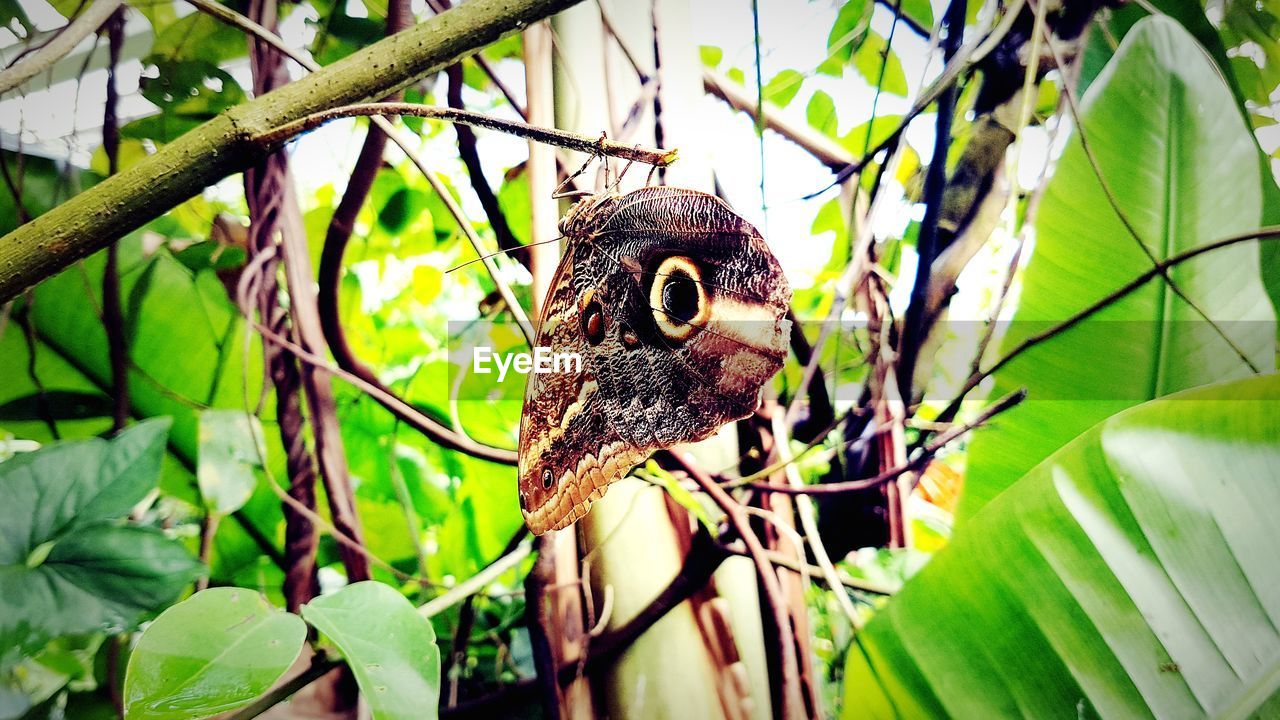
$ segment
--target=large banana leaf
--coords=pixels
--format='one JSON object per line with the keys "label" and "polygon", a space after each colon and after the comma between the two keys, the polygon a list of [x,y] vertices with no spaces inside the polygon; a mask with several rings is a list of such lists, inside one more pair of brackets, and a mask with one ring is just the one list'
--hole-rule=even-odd
{"label": "large banana leaf", "polygon": [[[1030,399],[975,436],[960,515],[967,518],[1056,449],[1091,425],[1123,408],[1184,389],[1275,368],[1275,312],[1260,278],[1258,247],[1252,242],[1204,254],[1171,270],[1172,280],[1214,323],[1209,322],[1158,278],[1085,322],[1025,352],[996,374],[995,396],[1025,386]],[[1218,238],[1258,227],[1262,203],[1256,145],[1235,106],[1233,97],[1209,57],[1180,25],[1160,16],[1138,22],[1082,101],[1084,133],[1107,184],[1153,256],[1163,259]],[[1021,302],[1000,350],[1007,352],[1026,338],[1072,316],[1153,266],[1113,209],[1077,136],[1066,150],[1047,189],[1038,217],[1035,251],[1025,274]]]}
{"label": "large banana leaf", "polygon": [[971,519],[948,546],[868,624],[848,658],[845,717],[1078,718],[1210,717],[1215,718],[1277,717],[1280,708],[1280,570],[1275,554],[1280,532],[1280,376],[1271,375],[1186,392],[1129,409],[1097,425],[1047,459]]}

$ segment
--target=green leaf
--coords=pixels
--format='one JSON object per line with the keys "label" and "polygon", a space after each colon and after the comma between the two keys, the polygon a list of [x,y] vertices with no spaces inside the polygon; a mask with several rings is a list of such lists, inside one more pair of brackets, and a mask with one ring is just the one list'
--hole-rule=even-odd
{"label": "green leaf", "polygon": [[0,525],[0,563],[10,564],[21,561],[33,547],[78,527],[123,516],[155,486],[170,424],[167,419],[157,419],[138,424],[123,431],[111,441],[95,439],[54,444],[0,464],[0,511],[6,519]]}
{"label": "green leaf", "polygon": [[332,11],[320,17],[317,23],[317,36],[313,51],[316,61],[322,65],[328,65],[350,54],[383,38],[385,31],[384,23],[372,17],[352,17],[346,13],[347,4],[331,4]]}
{"label": "green leaf", "polygon": [[307,635],[303,619],[272,607],[260,593],[240,588],[222,587],[205,590],[166,610],[145,631],[130,657],[124,685],[125,717],[129,720],[183,720],[206,717],[242,706],[269,689],[297,659]]}
{"label": "green leaf", "polygon": [[862,37],[869,27],[874,4],[869,0],[847,0],[841,7],[828,37],[827,46],[830,59],[837,60],[842,64],[850,60]]}
{"label": "green leaf", "polygon": [[[1255,145],[1215,67],[1181,26],[1165,18],[1147,18],[1135,27],[1082,102],[1082,123],[1105,179],[1152,253],[1162,259],[1223,236],[1258,227],[1262,202]],[[1095,316],[1020,355],[997,374],[993,396],[1026,386],[1029,400],[974,435],[960,517],[967,517],[1072,437],[1124,407],[1198,385],[1249,375],[1253,372],[1208,322],[1157,278]],[[1066,150],[1047,189],[1038,217],[1035,253],[1026,272],[1019,308],[1002,344],[1002,355],[1029,336],[1073,315],[1152,267],[1111,207],[1077,138]],[[1258,245],[1246,243],[1211,252],[1171,269],[1171,277],[1262,371],[1275,368],[1275,313],[1260,280]]]}
{"label": "green leaf", "polygon": [[175,3],[169,0],[161,0],[154,2],[140,3],[133,8],[147,18],[151,25],[153,34],[158,36],[170,25],[178,19],[175,9]]}
{"label": "green leaf", "polygon": [[[934,19],[932,5],[930,0],[903,0],[901,4],[901,12],[914,20],[925,28],[932,28],[934,24]],[[981,3],[973,3],[969,9],[973,10],[981,6]]]}
{"label": "green leaf", "polygon": [[[855,66],[863,77],[873,88],[879,85],[884,92],[905,97],[908,91],[906,76],[899,57],[888,47],[886,39],[872,30],[854,55],[853,60]],[[883,72],[883,82],[880,81]]]}
{"label": "green leaf", "polygon": [[880,115],[853,128],[839,139],[840,144],[856,157],[862,157],[869,149],[877,146],[897,130],[902,123],[903,117],[899,115]]}
{"label": "green leaf", "polygon": [[215,65],[247,55],[247,44],[239,31],[205,13],[193,13],[167,25],[156,37],[152,46],[151,54],[145,62],[152,63],[167,61],[177,62],[200,61]]}
{"label": "green leaf", "polygon": [[703,45],[699,47],[699,53],[700,59],[703,65],[710,68],[714,68],[718,66],[723,59],[723,51],[720,47]]}
{"label": "green leaf", "polygon": [[[23,181],[18,189],[23,209],[33,219],[65,199],[67,185],[76,186],[83,177],[92,174],[64,171],[52,159],[0,149],[0,161],[10,168],[21,167]],[[0,232],[7,233],[19,226],[20,215],[14,202],[14,191],[0,192]]]}
{"label": "green leaf", "polygon": [[159,608],[174,598],[201,570],[180,544],[151,529],[114,524],[156,485],[169,422],[163,418],[138,424],[108,442],[100,439],[60,443],[0,463],[0,608],[0,635],[7,645],[28,651],[43,640],[60,635],[133,627],[142,613]]}
{"label": "green leaf", "polygon": [[249,500],[257,483],[257,469],[262,468],[261,453],[265,452],[265,440],[259,419],[241,410],[226,410],[210,409],[200,413],[198,482],[206,507],[213,512],[224,515],[238,510]]}
{"label": "green leaf", "polygon": [[1271,518],[1280,499],[1280,379],[1273,375],[1185,392],[1127,410],[1102,422],[1059,450],[974,516],[945,549],[874,617],[847,656],[844,717],[996,717],[1007,718],[1272,717],[1280,699],[1280,566],[1274,559],[1280,528]]}
{"label": "green leaf", "polygon": [[202,59],[174,60],[156,57],[149,59],[153,64],[140,79],[140,89],[145,98],[162,109],[161,113],[134,121],[121,128],[122,137],[170,142],[187,131],[212,118],[225,109],[245,101],[245,93],[233,77],[212,62]]}
{"label": "green leaf", "polygon": [[830,95],[824,91],[818,90],[813,93],[806,107],[806,120],[810,126],[828,136],[835,137],[838,127],[838,116],[834,102]]}
{"label": "green leaf", "polygon": [[16,0],[0,0],[0,25],[13,32],[20,27],[21,31],[13,33],[21,39],[30,36],[35,30],[21,4]]}
{"label": "green leaf", "polygon": [[333,594],[317,598],[301,608],[303,617],[338,646],[355,674],[357,682],[376,720],[437,718],[439,698],[440,662],[433,626],[400,594],[388,586],[372,580],[353,584]]}
{"label": "green leaf", "polygon": [[795,97],[804,81],[804,75],[792,69],[784,69],[766,83],[763,93],[765,100],[785,108]]}

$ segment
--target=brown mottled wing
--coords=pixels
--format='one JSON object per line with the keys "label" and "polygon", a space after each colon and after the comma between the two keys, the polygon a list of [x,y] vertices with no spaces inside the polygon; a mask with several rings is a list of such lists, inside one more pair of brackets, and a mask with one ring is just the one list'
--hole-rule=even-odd
{"label": "brown mottled wing", "polygon": [[[563,528],[583,515],[590,503],[602,495],[608,483],[624,474],[641,459],[621,442],[618,434],[606,421],[599,407],[599,388],[590,366],[585,362],[578,372],[533,373],[529,374],[520,428],[518,461],[519,497],[526,524],[535,535]],[[582,335],[578,307],[579,294],[573,283],[575,259],[590,250],[572,239],[551,281],[536,342],[554,353],[577,353],[586,359],[587,344]],[[550,472],[550,482],[545,482],[546,472]]]}
{"label": "brown mottled wing", "polygon": [[[534,533],[562,528],[583,515],[592,501],[655,450],[708,437],[726,423],[748,415],[757,407],[760,387],[777,373],[785,359],[789,326],[784,318],[791,294],[779,266],[757,231],[716,197],[689,190],[659,187],[638,190],[621,197],[598,198],[569,215],[564,231],[571,244],[549,290],[546,318],[537,343],[557,352],[578,352],[584,360],[581,373],[532,375],[527,393],[520,440],[520,492],[527,524]],[[589,341],[584,322],[590,307],[602,309],[602,330]],[[695,313],[681,313],[680,293],[694,301]]]}

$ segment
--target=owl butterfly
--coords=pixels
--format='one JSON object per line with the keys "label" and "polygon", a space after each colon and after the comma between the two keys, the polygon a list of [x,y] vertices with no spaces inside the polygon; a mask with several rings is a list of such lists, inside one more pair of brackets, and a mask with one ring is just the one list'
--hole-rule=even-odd
{"label": "owl butterfly", "polygon": [[725,424],[751,414],[758,406],[761,387],[781,369],[787,352],[790,322],[784,318],[792,295],[780,267],[758,231],[720,199],[700,192],[670,187],[649,187],[622,194],[591,196],[573,206],[560,224],[568,245],[547,291],[537,343],[555,353],[576,353],[583,359],[578,371],[529,374],[520,428],[518,462],[520,503],[528,528],[535,534],[560,529],[581,518],[610,485],[658,449],[707,438]]}

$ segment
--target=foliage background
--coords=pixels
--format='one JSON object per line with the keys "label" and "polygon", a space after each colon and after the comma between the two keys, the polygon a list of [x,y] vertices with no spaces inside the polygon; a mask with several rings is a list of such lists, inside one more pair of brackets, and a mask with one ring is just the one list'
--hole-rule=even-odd
{"label": "foliage background", "polygon": [[[1222,529],[1275,504],[1271,485],[1233,481],[1274,480],[1275,462],[1219,471],[1206,458],[1278,452],[1263,384],[1198,423],[1176,402],[1111,418],[1117,411],[1185,389],[1274,371],[1280,266],[1274,241],[1215,250],[1170,272],[1199,310],[1158,278],[1093,321],[1038,346],[971,389],[961,420],[1011,389],[1029,388],[1032,399],[939,454],[918,490],[899,497],[911,540],[897,543],[847,506],[819,503],[824,539],[851,585],[902,591],[900,598],[851,590],[863,641],[824,585],[806,587],[800,606],[810,625],[803,641],[825,714],[963,715],[996,707],[1013,715],[1042,716],[1060,677],[1088,675],[1071,660],[1099,649],[1067,646],[1054,628],[1098,617],[1098,610],[1065,607],[1104,586],[1149,611],[1112,552],[1130,542],[1167,565],[1201,545],[1194,535],[1162,553],[1158,536],[1187,532],[1181,523],[1143,524],[1118,538],[1072,536],[1048,489],[1064,481],[1039,462],[1061,448],[1109,509],[1120,505],[1108,484],[1134,481],[1109,439],[1133,422],[1168,432],[1134,441],[1150,452],[1196,450],[1157,474],[1151,494],[1186,489],[1168,514],[1218,518]],[[1092,19],[1069,73],[1046,70],[992,186],[1014,192],[1005,214],[981,234],[926,359],[911,424],[899,417],[898,451],[920,446],[967,379],[982,321],[1003,318],[984,366],[1048,323],[1063,321],[1160,261],[1218,238],[1280,223],[1279,167],[1280,7],[1273,3],[1163,1],[1103,7]],[[208,586],[258,590],[273,607],[285,607],[285,516],[275,489],[290,477],[261,339],[233,301],[251,251],[244,188],[232,177],[124,237],[116,247],[131,424],[172,423],[155,463],[99,517],[79,506],[74,523],[101,521],[101,533],[146,533],[169,561],[149,599],[121,611],[107,579],[78,578],[86,593],[58,596],[77,623],[41,615],[3,626],[4,711],[14,717],[112,713],[139,627],[186,592],[201,557]],[[783,123],[756,139],[753,119],[708,94],[701,108],[722,137],[688,154],[713,169],[732,205],[765,231],[795,286],[794,310],[816,335],[856,254],[859,223],[870,223],[891,318],[906,319],[929,205],[926,175],[934,157],[935,107],[908,122],[904,116],[944,66],[933,37],[948,3],[803,2],[761,2],[757,39],[749,3],[694,3],[691,27],[704,74],[760,97]],[[449,334],[496,314],[493,280],[475,267],[444,273],[475,254],[437,194],[408,159],[394,150],[375,173],[340,274],[340,319],[352,348],[390,389],[422,412],[491,446],[514,448],[522,389],[517,382],[464,388]],[[511,468],[448,449],[406,426],[352,383],[337,381],[333,401],[372,576],[421,606],[508,554],[521,525]],[[102,289],[108,258],[100,252],[43,281],[0,313],[0,425],[12,450],[112,432],[113,376]],[[139,80],[120,102],[118,168],[123,170],[253,93],[244,34],[181,3],[134,4],[125,12],[125,48]],[[0,231],[6,232],[103,180],[110,165],[100,130],[73,125],[61,138],[39,126],[66,127],[60,86],[88,113],[102,114],[103,52],[80,51],[87,72],[51,76],[0,101],[6,192],[0,192]],[[443,663],[442,708],[482,698],[538,675],[522,588],[535,560],[523,559],[466,601],[431,618]],[[502,219],[491,218],[449,126],[405,120],[487,247],[533,238],[524,142],[482,133],[478,149]],[[1191,682],[1187,706],[1153,700],[1183,690],[1144,685],[1138,661],[1116,650],[1124,675],[1140,697],[1066,683],[1100,715],[1268,708],[1275,690],[1251,680],[1275,671],[1275,644],[1259,639],[1260,667],[1226,656],[1245,697]],[[363,120],[338,123],[297,142],[291,156],[311,264],[319,266],[327,228],[368,125]],[[280,34],[325,66],[383,37],[386,3],[293,3],[280,7]],[[997,668],[1001,649],[1018,656],[1035,637],[1065,661],[991,686],[976,685],[972,651],[985,637],[938,597],[957,596],[997,627],[1027,604],[1045,611],[986,657]],[[871,336],[861,328],[824,344],[818,361],[838,417],[875,407],[877,365],[863,354]],[[1067,596],[1041,601],[971,568],[1004,577],[1056,542],[1105,566]],[[1256,599],[1274,624],[1273,574],[1240,561],[1245,582],[1233,584],[1199,566],[1170,570],[1177,597],[1193,597],[1187,626],[1209,606]],[[406,100],[442,105],[456,80],[467,108],[517,117],[492,78],[467,62],[458,75],[427,77],[406,90]],[[0,6],[6,61],[78,11],[79,4],[5,1]],[[961,79],[947,159],[954,183],[984,129],[980,84],[997,69]],[[851,437],[836,432],[819,439],[837,458],[796,464],[808,484],[862,478],[895,465],[893,453],[858,459],[843,452]],[[871,216],[838,190],[800,200],[906,123],[897,164],[881,153],[855,183],[875,204]],[[49,566],[34,553],[48,540],[61,553],[77,526],[53,524],[0,561],[6,575]],[[480,51],[499,79],[520,88],[524,73],[521,38],[514,36]],[[316,561],[320,591],[333,592],[347,583],[338,542],[322,531]],[[1172,668],[1243,639],[1211,630],[1204,645],[1159,648]],[[527,307],[535,293],[526,267],[502,259],[501,275]],[[968,40],[999,18],[997,3],[974,3],[963,19]],[[1267,529],[1224,539],[1229,559],[1268,545]],[[792,362],[773,388],[784,404],[796,396],[804,363]],[[6,530],[43,507],[5,503]],[[683,497],[668,468],[650,467],[646,477]],[[912,578],[949,539],[959,529],[945,560]],[[839,316],[863,325],[875,314],[856,304]],[[1074,122],[1063,82],[1073,82],[1081,119]],[[1187,627],[1156,622],[1152,632],[1182,636]],[[890,500],[862,501],[882,519]],[[38,607],[5,592],[7,606]],[[1096,643],[1124,645],[1105,629]],[[325,629],[345,657],[353,651]]]}

